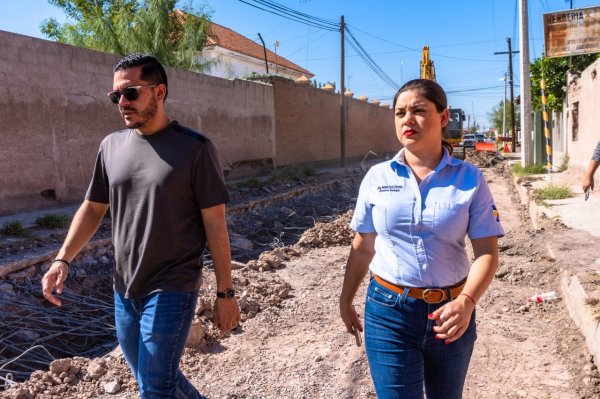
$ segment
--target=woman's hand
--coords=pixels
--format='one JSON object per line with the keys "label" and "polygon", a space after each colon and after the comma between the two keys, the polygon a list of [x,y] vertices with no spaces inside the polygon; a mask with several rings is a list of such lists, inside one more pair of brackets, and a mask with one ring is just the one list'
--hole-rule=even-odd
{"label": "woman's hand", "polygon": [[468,327],[470,322],[472,313],[475,307],[472,301],[466,295],[459,295],[456,299],[446,304],[432,313],[428,316],[430,320],[436,320],[436,326],[432,329],[436,334],[436,339],[443,339],[448,344],[457,340],[464,334]]}
{"label": "woman's hand", "polygon": [[347,263],[342,290],[339,301],[340,305],[340,315],[349,333],[354,334],[353,327],[362,332],[363,328],[358,315],[353,305],[353,301],[361,283],[368,271],[368,266],[372,259],[375,253],[374,248],[376,233],[356,233],[352,245]]}
{"label": "woman's hand", "polygon": [[363,327],[358,314],[355,309],[355,308],[352,304],[348,304],[340,302],[340,313],[342,320],[350,334],[354,334],[354,329],[355,329],[361,332],[363,331]]}

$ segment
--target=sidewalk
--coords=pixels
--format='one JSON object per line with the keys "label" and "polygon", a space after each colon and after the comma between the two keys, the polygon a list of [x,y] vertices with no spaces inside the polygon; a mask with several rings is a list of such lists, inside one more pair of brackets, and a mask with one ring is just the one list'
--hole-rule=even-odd
{"label": "sidewalk", "polygon": [[[600,237],[600,191],[592,192],[586,202],[581,186],[581,176],[571,172],[566,171],[560,173],[537,175],[531,175],[526,179],[514,177],[514,181],[521,203],[527,207],[534,228],[539,229],[544,218],[558,220],[571,229],[590,234],[593,238]],[[573,268],[563,268],[561,279],[561,291],[570,315],[585,337],[588,348],[593,355],[596,365],[600,365],[600,322],[598,318],[598,310],[588,302],[599,295],[596,282],[600,281],[600,259],[592,259],[585,265],[574,264]],[[537,203],[533,198],[534,190],[551,185],[568,186],[573,193],[573,197],[559,200],[546,200]],[[558,251],[564,251],[565,247],[555,248],[547,244],[548,257],[555,259]],[[565,246],[573,245],[569,240],[569,231],[565,231]],[[571,233],[572,236],[580,236],[575,233]]]}

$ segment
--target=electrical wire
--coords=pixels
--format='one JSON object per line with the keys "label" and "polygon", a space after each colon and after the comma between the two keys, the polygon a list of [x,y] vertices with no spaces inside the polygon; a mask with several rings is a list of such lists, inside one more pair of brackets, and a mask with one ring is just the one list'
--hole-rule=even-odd
{"label": "electrical wire", "polygon": [[320,23],[333,26],[331,27],[339,27],[339,24],[335,21],[323,18],[312,16],[308,14],[303,13],[283,5],[277,3],[271,0],[252,0],[262,4],[268,7],[274,8],[291,15],[296,15],[300,17]]}
{"label": "electrical wire", "polygon": [[389,86],[394,90],[398,90],[401,86],[395,82],[372,58],[369,54],[364,48],[358,41],[349,29],[346,26],[345,30],[348,34],[348,38],[347,42],[359,55],[368,66]]}
{"label": "electrical wire", "polygon": [[[318,28],[333,31],[339,31],[339,25],[333,24],[326,24],[319,22],[319,18],[311,17],[305,17],[306,14],[279,11],[277,6],[266,4],[267,3],[273,3],[271,2],[266,2],[259,0],[237,0],[243,3],[256,8],[287,19],[304,24],[312,26]],[[254,4],[250,2],[252,1],[259,4]]]}

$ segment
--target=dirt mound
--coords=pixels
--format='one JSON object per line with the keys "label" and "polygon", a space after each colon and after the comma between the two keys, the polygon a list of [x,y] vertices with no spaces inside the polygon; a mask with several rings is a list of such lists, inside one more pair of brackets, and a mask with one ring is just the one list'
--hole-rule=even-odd
{"label": "dirt mound", "polygon": [[306,248],[321,248],[333,246],[345,246],[350,245],[355,233],[349,226],[351,220],[353,215],[353,210],[350,210],[332,222],[326,223],[317,222],[315,226],[304,233],[297,244],[299,247]]}

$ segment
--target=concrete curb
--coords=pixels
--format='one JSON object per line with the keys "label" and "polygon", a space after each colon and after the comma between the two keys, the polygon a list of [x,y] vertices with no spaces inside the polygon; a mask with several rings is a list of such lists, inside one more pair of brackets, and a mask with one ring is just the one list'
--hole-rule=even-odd
{"label": "concrete curb", "polygon": [[[561,276],[561,284],[560,289],[571,318],[583,334],[588,348],[593,356],[596,366],[600,368],[600,321],[594,319],[589,312],[586,302],[587,296],[583,287],[578,277],[567,270],[563,270]],[[549,209],[543,206],[539,206],[531,196],[532,188],[524,186],[518,183],[519,177],[513,175],[513,183],[520,199],[521,204],[526,206],[533,228],[537,231],[540,227],[539,222],[541,218],[558,216],[552,213]],[[547,252],[549,257],[555,259],[554,251],[550,244],[546,243]]]}
{"label": "concrete curb", "polygon": [[528,187],[524,186],[517,181],[521,178],[520,177],[513,175],[513,183],[516,190],[520,199],[520,203],[527,208],[528,213],[532,224],[532,226],[535,230],[539,230],[539,220],[543,212],[540,210],[537,204],[531,197],[532,187]]}
{"label": "concrete curb", "polygon": [[[0,279],[3,278],[9,274],[23,269],[49,260],[54,257],[58,249],[58,247],[49,250],[45,250],[44,252],[36,254],[23,256],[19,259],[14,259],[0,265]],[[110,237],[95,240],[87,243],[83,250],[84,251],[90,250],[110,244],[112,240]]]}
{"label": "concrete curb", "polygon": [[[359,174],[349,174],[320,184],[301,187],[281,193],[251,201],[247,201],[238,205],[227,207],[227,214],[233,215],[251,211],[271,204],[275,202],[316,193],[328,189],[334,188],[340,181],[349,180],[359,177]],[[51,249],[46,249],[42,252],[34,254],[25,255],[15,259],[2,260],[0,263],[0,280],[9,274],[40,263],[45,262],[53,258],[60,247],[57,246]],[[91,250],[111,243],[111,237],[91,241],[84,247],[83,251]],[[233,267],[239,267],[234,264]]]}
{"label": "concrete curb", "polygon": [[577,276],[570,275],[568,271],[563,271],[561,283],[561,287],[568,310],[571,317],[575,323],[580,329],[584,336],[588,347],[594,358],[594,362],[598,366],[600,362],[600,325],[599,321],[594,319],[588,310],[586,303],[587,296]]}

